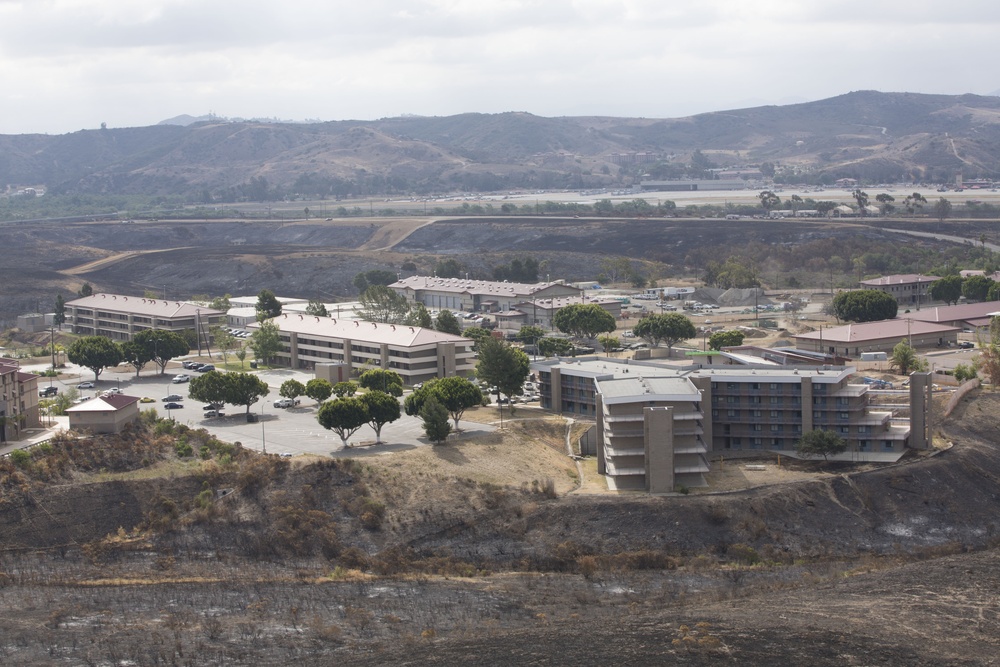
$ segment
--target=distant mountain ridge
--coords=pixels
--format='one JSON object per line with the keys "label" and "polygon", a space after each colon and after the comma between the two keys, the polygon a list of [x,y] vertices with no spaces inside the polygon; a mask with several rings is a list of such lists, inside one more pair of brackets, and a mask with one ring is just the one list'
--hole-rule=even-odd
{"label": "distant mountain ridge", "polygon": [[[824,100],[789,105],[754,107],[672,119],[596,117],[541,117],[522,112],[491,114],[469,113],[446,117],[406,116],[376,120],[299,123],[224,120],[213,116],[179,116],[150,127],[86,130],[64,135],[0,135],[0,182],[9,185],[43,185],[54,192],[175,194],[229,193],[255,180],[290,191],[314,189],[317,194],[497,190],[519,187],[601,187],[636,179],[677,173],[697,149],[718,166],[768,162],[814,177],[860,176],[869,182],[902,178],[945,181],[960,171],[965,177],[1000,176],[1000,96],[957,96],[859,91]],[[618,155],[643,152],[653,155],[634,166]]]}

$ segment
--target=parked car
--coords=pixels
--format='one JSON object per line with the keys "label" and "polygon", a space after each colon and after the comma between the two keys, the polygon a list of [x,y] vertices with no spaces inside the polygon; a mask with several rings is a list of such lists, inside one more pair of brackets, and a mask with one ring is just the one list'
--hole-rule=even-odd
{"label": "parked car", "polygon": [[92,389],[95,387],[95,383],[91,381],[85,381],[77,385],[77,389]]}
{"label": "parked car", "polygon": [[215,417],[221,417],[225,415],[221,410],[211,409],[213,410],[208,410],[203,413],[204,417],[208,418]]}
{"label": "parked car", "polygon": [[181,395],[175,394],[171,394],[162,398],[161,401],[165,402],[182,401],[184,397]]}
{"label": "parked car", "polygon": [[200,365],[198,362],[190,361],[191,360],[187,360],[182,362],[182,367],[186,369],[193,369],[195,366]]}
{"label": "parked car", "polygon": [[165,404],[164,408],[168,410],[181,409],[183,408],[183,405],[179,403],[174,402],[170,402]]}
{"label": "parked car", "polygon": [[187,368],[190,370],[194,370],[196,371],[205,365],[206,364],[204,364],[200,362],[190,362],[190,364]]}
{"label": "parked car", "polygon": [[215,366],[211,364],[204,364],[196,368],[196,372],[203,373],[216,370]]}
{"label": "parked car", "polygon": [[121,394],[123,393],[121,389],[117,387],[113,387],[103,392],[102,391],[102,395],[110,395]]}
{"label": "parked car", "polygon": [[203,406],[203,411],[218,410],[222,408],[224,404],[218,403],[210,403]]}
{"label": "parked car", "polygon": [[299,405],[300,401],[298,398],[293,399],[287,398],[281,398],[273,402],[273,406],[276,408],[287,408]]}
{"label": "parked car", "polygon": [[150,397],[142,397],[139,402],[144,404],[153,403],[156,401]]}
{"label": "parked car", "polygon": [[973,349],[975,346],[975,344],[969,341],[963,341],[958,343],[958,347],[962,349]]}
{"label": "parked car", "polygon": [[54,386],[50,386],[42,389],[38,394],[42,397],[50,397],[58,395],[58,388]]}
{"label": "parked car", "polygon": [[188,374],[180,374],[173,377],[172,382],[176,384],[189,382],[191,378]]}

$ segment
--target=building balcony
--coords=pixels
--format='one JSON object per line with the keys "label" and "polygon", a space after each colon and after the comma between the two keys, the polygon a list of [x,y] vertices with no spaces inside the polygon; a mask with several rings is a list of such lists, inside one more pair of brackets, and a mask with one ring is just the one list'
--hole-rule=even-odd
{"label": "building balcony", "polygon": [[645,467],[620,467],[615,465],[613,461],[606,460],[606,469],[608,474],[612,476],[645,476]]}

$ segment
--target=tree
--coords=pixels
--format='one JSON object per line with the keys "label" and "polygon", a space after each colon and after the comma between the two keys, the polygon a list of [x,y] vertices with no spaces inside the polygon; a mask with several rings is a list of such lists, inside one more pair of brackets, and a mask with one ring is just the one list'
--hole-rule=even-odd
{"label": "tree", "polygon": [[1000,317],[991,317],[989,340],[979,340],[979,358],[978,363],[980,367],[989,379],[991,384],[995,387],[1000,385]]}
{"label": "tree", "polygon": [[493,279],[496,281],[505,281],[525,283],[534,283],[538,281],[538,275],[540,266],[537,260],[530,257],[522,259],[515,258],[508,264],[494,267],[493,272]]}
{"label": "tree", "polygon": [[58,294],[55,301],[53,324],[60,329],[66,320],[65,309],[65,302],[61,294]]}
{"label": "tree", "polygon": [[538,340],[545,336],[546,332],[543,328],[533,325],[522,325],[518,333],[514,335],[514,339],[524,344],[532,343],[536,344]]}
{"label": "tree", "polygon": [[427,437],[436,444],[441,444],[451,432],[451,425],[448,420],[448,413],[445,407],[440,404],[434,397],[430,397],[424,404],[420,414],[422,421],[423,429]]}
{"label": "tree", "polygon": [[387,286],[393,284],[399,279],[395,272],[383,270],[374,269],[359,273],[354,277],[353,284],[361,294],[370,286],[375,285],[383,285]]}
{"label": "tree", "polygon": [[837,208],[837,204],[835,202],[826,200],[827,201],[821,201],[816,203],[816,209],[821,215],[826,216],[832,211]]}
{"label": "tree", "polygon": [[133,340],[121,343],[122,360],[136,370],[136,378],[139,378],[139,373],[146,364],[152,360],[152,355],[145,346]]}
{"label": "tree", "polygon": [[887,215],[893,211],[894,207],[891,203],[895,201],[894,197],[886,193],[882,193],[876,196],[876,201],[878,201],[881,206],[883,215]]}
{"label": "tree", "polygon": [[85,297],[93,295],[93,289],[91,285],[86,281],[78,292],[79,297]]}
{"label": "tree", "polygon": [[67,357],[70,362],[87,368],[93,371],[96,381],[105,368],[116,366],[122,362],[122,350],[115,342],[102,336],[88,336],[76,340],[67,351]]}
{"label": "tree", "polygon": [[360,386],[368,390],[378,390],[397,397],[403,395],[403,379],[399,374],[392,370],[380,369],[369,369],[361,374],[358,379]]}
{"label": "tree", "polygon": [[341,438],[344,448],[349,447],[348,440],[354,433],[368,422],[368,413],[366,404],[358,397],[346,397],[331,401],[325,402],[320,408],[317,415],[317,420],[323,428],[334,431]]}
{"label": "tree", "polygon": [[247,355],[247,348],[241,345],[240,346],[233,355],[241,362],[241,370],[245,369],[244,368],[244,362]]}
{"label": "tree", "polygon": [[473,326],[471,327],[467,327],[463,332],[463,336],[472,340],[475,341],[473,349],[478,352],[480,342],[484,339],[492,337],[491,331],[481,327]]}
{"label": "tree", "polygon": [[282,397],[294,400],[300,396],[305,395],[306,391],[305,385],[294,379],[290,379],[283,382],[279,389],[279,395]]}
{"label": "tree", "polygon": [[209,304],[209,308],[223,312],[228,312],[231,308],[231,295],[228,293],[221,297],[216,297],[211,300]]}
{"label": "tree", "polygon": [[833,431],[822,429],[815,429],[804,434],[795,444],[795,450],[805,456],[813,456],[822,455],[827,462],[830,455],[837,455],[847,450],[847,442]]}
{"label": "tree", "polygon": [[308,381],[305,386],[305,395],[319,404],[329,399],[333,392],[333,385],[326,379],[315,378]]}
{"label": "tree", "polygon": [[994,282],[990,287],[987,296],[986,301],[995,301],[1000,300],[1000,283]]}
{"label": "tree", "polygon": [[189,384],[188,391],[189,397],[196,400],[214,404],[223,404],[227,402],[228,394],[228,388],[226,382],[226,374],[215,371],[211,371],[192,378]]}
{"label": "tree", "polygon": [[901,340],[893,349],[890,359],[890,367],[902,375],[908,375],[912,372],[922,370],[926,368],[926,362],[918,358],[914,349],[908,344],[906,340]]}
{"label": "tree", "polygon": [[278,323],[273,320],[265,320],[258,323],[258,326],[251,335],[249,345],[258,361],[262,363],[269,363],[270,359],[278,352],[283,349],[283,344],[280,338],[280,329]]}
{"label": "tree", "polygon": [[652,347],[658,347],[661,342],[666,342],[669,350],[678,342],[697,336],[697,331],[689,318],[679,313],[666,313],[649,315],[641,319],[633,329],[634,334],[648,343]]}
{"label": "tree", "polygon": [[916,191],[904,199],[904,206],[909,214],[913,214],[921,211],[923,207],[927,202],[926,198]]}
{"label": "tree", "polygon": [[554,324],[561,332],[582,338],[591,339],[602,333],[610,333],[616,329],[616,322],[612,315],[596,304],[572,304],[558,310],[553,319]]}
{"label": "tree", "polygon": [[432,397],[444,406],[454,423],[454,430],[459,430],[459,422],[466,409],[483,404],[484,397],[479,386],[465,378],[454,376],[452,377],[430,380],[419,389],[410,394],[404,402],[404,410],[407,415],[414,416],[420,415],[426,402]]}
{"label": "tree", "polygon": [[610,335],[607,335],[598,337],[598,340],[604,352],[608,352],[620,346],[620,340],[618,337]]}
{"label": "tree", "polygon": [[341,398],[353,396],[357,393],[358,387],[358,383],[351,381],[341,381],[333,385],[332,390],[332,394],[338,398]]}
{"label": "tree", "polygon": [[228,355],[232,349],[239,346],[238,339],[234,336],[225,328],[221,326],[216,326],[211,329],[212,338],[223,357],[224,364],[228,364]]}
{"label": "tree", "polygon": [[183,336],[175,332],[155,329],[147,329],[134,334],[132,340],[144,347],[147,355],[159,366],[161,375],[165,374],[165,368],[169,361],[175,358],[186,355],[190,352],[190,346]]}
{"label": "tree", "polygon": [[399,400],[393,396],[378,390],[372,390],[361,396],[360,400],[365,404],[367,411],[367,422],[375,431],[377,444],[381,444],[381,428],[386,424],[398,420],[401,415]]}
{"label": "tree", "polygon": [[310,315],[322,317],[328,317],[329,315],[328,311],[325,305],[318,300],[311,300],[307,306],[306,313]]}
{"label": "tree", "polygon": [[961,290],[964,297],[969,301],[985,301],[989,292],[995,281],[988,277],[981,275],[975,275],[967,277],[963,280]]}
{"label": "tree", "polygon": [[537,344],[538,352],[545,357],[556,356],[568,356],[572,354],[575,348],[572,342],[564,338],[548,337],[538,339]]}
{"label": "tree", "polygon": [[932,211],[936,218],[941,222],[951,214],[953,207],[952,203],[948,200],[942,197],[934,204]]}
{"label": "tree", "polygon": [[404,322],[407,326],[411,326],[425,328],[433,328],[434,324],[433,319],[426,307],[421,303],[416,303],[411,309]]}
{"label": "tree", "polygon": [[832,304],[833,313],[839,321],[854,322],[865,322],[885,320],[896,317],[898,310],[898,305],[894,297],[884,292],[877,290],[856,290],[840,292],[834,298]]}
{"label": "tree", "polygon": [[867,207],[869,203],[868,194],[859,188],[858,188],[853,191],[852,195],[858,204],[859,211],[859,215],[864,218],[867,214]]}
{"label": "tree", "polygon": [[440,260],[436,265],[434,269],[434,276],[441,278],[457,278],[462,276],[466,270],[456,259],[450,258],[448,259]]}
{"label": "tree", "polygon": [[[496,386],[498,392],[510,397],[523,394],[523,385],[530,372],[530,362],[528,357],[522,350],[514,348],[504,341],[491,337],[481,341],[479,351],[476,375],[481,380],[492,386]],[[513,403],[510,411],[513,413]],[[502,404],[500,408],[502,413]]]}
{"label": "tree", "polygon": [[402,323],[409,313],[409,306],[405,298],[386,286],[382,285],[374,285],[368,287],[359,299],[361,306],[357,310],[358,314],[366,321],[381,323]]}
{"label": "tree", "polygon": [[282,311],[281,304],[271,290],[264,289],[259,292],[257,302],[255,307],[258,321],[272,319],[280,315]]}
{"label": "tree", "polygon": [[953,370],[953,374],[956,380],[960,382],[965,382],[969,380],[977,378],[977,373],[975,365],[969,365],[958,363]]}
{"label": "tree", "polygon": [[932,299],[945,302],[947,304],[957,304],[963,290],[963,279],[958,275],[946,276],[932,283],[929,288],[929,293]]}
{"label": "tree", "polygon": [[777,208],[781,203],[780,197],[779,197],[773,192],[769,190],[765,190],[758,194],[758,198],[760,201],[763,209],[768,212]]}
{"label": "tree", "polygon": [[440,332],[456,335],[461,335],[461,326],[456,316],[449,310],[442,310],[437,317],[434,328]]}
{"label": "tree", "polygon": [[745,333],[739,330],[730,330],[726,331],[721,331],[713,333],[709,338],[708,343],[710,349],[715,350],[720,350],[724,347],[733,347],[742,345],[745,337]]}
{"label": "tree", "polygon": [[[250,407],[269,393],[269,388],[266,382],[254,374],[239,372],[232,372],[223,374],[226,395],[225,402],[234,405],[245,405],[249,422]],[[210,371],[207,375],[218,371]]]}
{"label": "tree", "polygon": [[626,257],[614,257],[602,259],[600,263],[598,280],[603,283],[610,284],[622,282],[633,272],[632,263],[630,259]]}

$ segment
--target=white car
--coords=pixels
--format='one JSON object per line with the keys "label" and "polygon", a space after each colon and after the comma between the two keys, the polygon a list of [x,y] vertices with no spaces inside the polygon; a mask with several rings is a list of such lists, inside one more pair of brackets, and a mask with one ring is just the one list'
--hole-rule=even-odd
{"label": "white car", "polygon": [[297,406],[300,402],[299,398],[294,399],[286,398],[280,398],[282,399],[275,400],[273,404],[274,408],[287,408]]}
{"label": "white car", "polygon": [[172,383],[176,384],[189,382],[191,378],[188,374],[180,374],[172,378]]}
{"label": "white car", "polygon": [[110,395],[121,394],[123,393],[121,389],[117,387],[113,387],[101,393],[105,396]]}
{"label": "white car", "polygon": [[95,387],[95,383],[91,381],[86,381],[78,384],[77,387],[79,389],[92,389]]}

